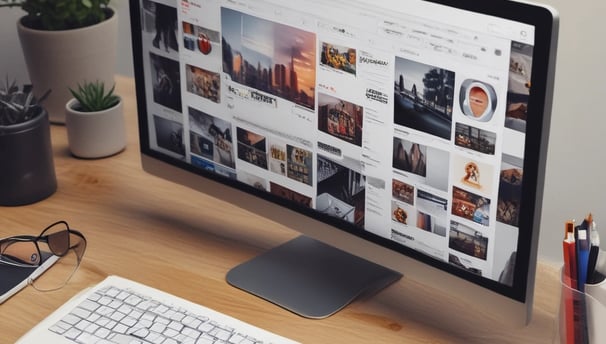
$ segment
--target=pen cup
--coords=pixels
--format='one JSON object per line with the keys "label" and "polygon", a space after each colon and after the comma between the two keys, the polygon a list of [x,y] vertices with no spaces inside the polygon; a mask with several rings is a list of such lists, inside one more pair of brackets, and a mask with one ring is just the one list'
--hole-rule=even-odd
{"label": "pen cup", "polygon": [[593,344],[606,343],[606,327],[604,323],[606,320],[606,281],[595,284],[585,284],[585,293],[579,291],[570,287],[571,283],[570,278],[561,273],[561,290],[558,321],[559,319],[559,343],[564,344]]}

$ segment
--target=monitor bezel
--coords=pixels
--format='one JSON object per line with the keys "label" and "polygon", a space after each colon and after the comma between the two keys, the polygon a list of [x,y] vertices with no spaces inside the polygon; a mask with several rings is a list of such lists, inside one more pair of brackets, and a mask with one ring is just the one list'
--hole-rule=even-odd
{"label": "monitor bezel", "polygon": [[513,287],[462,270],[446,262],[435,259],[354,226],[245,184],[207,172],[188,163],[153,150],[150,146],[143,61],[144,57],[142,42],[139,0],[130,0],[132,42],[138,116],[140,149],[143,169],[152,174],[190,187],[271,219],[297,231],[397,271],[426,283],[446,278],[452,293],[462,293],[471,287],[480,287],[478,296],[492,300],[495,295],[504,297],[502,306],[518,314],[521,308],[529,315],[532,302],[541,212],[547,145],[549,135],[550,117],[558,26],[558,17],[555,10],[547,6],[502,0],[492,1],[488,3],[469,0],[433,0],[429,2],[517,21],[535,26],[535,40],[531,81],[533,89],[528,105],[528,112],[539,115],[527,119],[527,133],[539,133],[539,135],[526,135],[524,158],[523,204],[528,205],[521,207],[517,259],[528,264],[516,266]]}

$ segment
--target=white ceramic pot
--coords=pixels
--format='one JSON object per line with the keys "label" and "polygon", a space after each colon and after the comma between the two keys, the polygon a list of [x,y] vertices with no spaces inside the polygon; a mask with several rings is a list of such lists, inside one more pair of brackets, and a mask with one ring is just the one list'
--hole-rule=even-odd
{"label": "white ceramic pot", "polygon": [[73,109],[78,105],[77,99],[72,98],[65,106],[65,124],[67,129],[69,149],[74,156],[82,158],[100,158],[110,156],[120,152],[126,147],[126,136],[122,100],[112,108],[96,112],[84,112]]}
{"label": "white ceramic pot", "polygon": [[24,26],[21,19],[17,24],[17,28],[31,83],[34,87],[33,92],[38,97],[50,89],[51,93],[44,103],[44,107],[47,109],[51,123],[65,123],[65,104],[72,97],[67,87],[75,89],[79,82],[86,81],[90,82],[101,81],[106,85],[114,85],[114,79],[116,59],[118,19],[114,10],[111,17],[104,21],[95,25],[78,29],[51,31],[30,29]]}

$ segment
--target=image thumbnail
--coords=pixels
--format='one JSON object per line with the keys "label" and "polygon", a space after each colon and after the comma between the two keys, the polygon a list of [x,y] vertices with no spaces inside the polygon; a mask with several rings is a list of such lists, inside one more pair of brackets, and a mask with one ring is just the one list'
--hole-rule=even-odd
{"label": "image thumbnail", "polygon": [[289,145],[286,146],[287,152],[287,177],[308,185],[312,185],[313,179],[313,172],[312,165],[313,153],[308,150]]}
{"label": "image thumbnail", "polygon": [[362,140],[363,108],[360,106],[331,96],[319,93],[318,98],[318,130],[324,132],[354,145],[361,146]]}
{"label": "image thumbnail", "polygon": [[454,154],[452,158],[452,169],[455,177],[454,182],[467,189],[477,191],[484,195],[489,195],[492,193],[494,182],[494,167],[492,164],[486,163],[480,160],[476,160],[467,155],[462,155]]}
{"label": "image thumbnail", "polygon": [[183,43],[185,48],[192,51],[198,52],[204,55],[209,55],[216,52],[218,57],[220,41],[220,36],[219,32],[212,30],[184,21],[182,22],[183,34]]}
{"label": "image thumbnail", "polygon": [[268,169],[266,141],[266,137],[238,127],[237,130],[237,152],[238,158],[252,164],[264,169]]}
{"label": "image thumbnail", "polygon": [[344,220],[359,226],[364,226],[365,196],[365,177],[358,172],[319,155],[317,159],[318,177],[316,205],[316,209],[321,212]]}
{"label": "image thumbnail", "polygon": [[490,85],[482,81],[467,79],[462,82],[459,94],[459,104],[464,115],[476,121],[483,122],[487,122],[491,120],[496,109],[497,103],[497,97],[494,88]]}
{"label": "image thumbnail", "polygon": [[311,110],[315,109],[316,58],[316,37],[314,33],[308,32],[285,25],[262,19],[226,8],[221,8],[223,63],[223,71],[230,76],[233,81],[280,97]]}
{"label": "image thumbnail", "polygon": [[488,238],[484,236],[480,232],[476,231],[471,228],[451,220],[449,236],[449,248],[473,257],[486,260],[487,254]]}
{"label": "image thumbnail", "polygon": [[285,176],[286,174],[286,165],[287,163],[286,158],[287,154],[286,149],[286,144],[278,141],[274,141],[269,143],[270,154],[269,169],[273,172]]}
{"label": "image thumbnail", "polygon": [[414,218],[411,218],[412,212],[414,210],[402,203],[392,200],[391,203],[391,217],[392,221],[406,225],[408,225],[412,222],[414,225]]}
{"label": "image thumbnail", "polygon": [[508,155],[504,155],[500,174],[498,200],[497,211],[497,221],[514,226],[518,225],[519,216],[522,194],[522,186],[523,178],[522,159],[516,158]]}
{"label": "image thumbnail", "polygon": [[312,198],[294,191],[288,188],[270,181],[270,191],[271,193],[281,197],[295,202],[307,207],[311,208],[312,204],[311,205]]}
{"label": "image thumbnail", "polygon": [[446,227],[441,223],[441,219],[430,214],[419,211],[418,210],[417,215],[416,227],[422,230],[444,237],[446,236]]}
{"label": "image thumbnail", "polygon": [[356,49],[337,45],[325,42],[322,42],[322,48],[320,64],[337,70],[341,70],[351,74],[356,75]]}
{"label": "image thumbnail", "polygon": [[453,105],[455,73],[444,69],[396,57],[395,66],[394,93],[394,123],[421,131],[447,140],[451,140],[452,115]]}
{"label": "image thumbnail", "polygon": [[452,265],[457,266],[457,267],[480,276],[482,275],[482,271],[480,269],[473,267],[470,263],[466,262],[465,262],[459,257],[451,253],[450,255],[449,253],[449,263]]}
{"label": "image thumbnail", "polygon": [[484,130],[463,124],[459,123],[456,123],[455,128],[455,145],[465,148],[471,149],[478,152],[491,155],[495,154],[496,133]]}
{"label": "image thumbnail", "polygon": [[214,117],[203,112],[190,107],[189,110],[190,136],[190,140],[191,152],[231,168],[235,168],[235,162],[233,146],[231,123],[221,119]]}
{"label": "image thumbnail", "polygon": [[152,44],[154,48],[162,50],[166,52],[178,51],[177,32],[177,9],[160,3],[147,0],[144,0],[142,4],[143,11],[142,22],[143,30],[152,34],[153,35]]}
{"label": "image thumbnail", "polygon": [[426,146],[415,143],[394,137],[393,156],[393,167],[404,171],[409,172],[425,177],[426,175]]}
{"label": "image thumbnail", "polygon": [[216,103],[220,103],[220,75],[216,73],[197,67],[190,65],[186,65],[185,69],[186,71],[186,83],[187,91],[212,101]]}
{"label": "image thumbnail", "polygon": [[490,199],[481,196],[453,186],[452,214],[466,219],[485,226],[488,226],[490,221]]}
{"label": "image thumbnail", "polygon": [[414,186],[392,178],[392,197],[398,200],[409,204],[414,206],[414,196],[415,188]]}
{"label": "image thumbnail", "polygon": [[154,125],[156,137],[156,144],[160,147],[182,156],[185,156],[185,150],[183,134],[183,125],[176,121],[170,120],[153,114]]}
{"label": "image thumbnail", "polygon": [[157,55],[150,53],[151,66],[152,68],[153,96],[154,102],[179,112],[183,111],[182,110],[180,83],[179,62]]}
{"label": "image thumbnail", "polygon": [[428,231],[445,238],[447,229],[447,214],[448,200],[426,191],[418,190],[417,193],[417,216],[416,227]]}
{"label": "image thumbnail", "polygon": [[244,183],[254,187],[255,188],[259,190],[265,191],[269,191],[267,185],[268,181],[265,179],[255,175],[248,173],[245,171],[239,170],[241,171],[237,171],[237,180]]}
{"label": "image thumbnail", "polygon": [[519,42],[512,42],[512,48],[510,58],[509,78],[507,100],[507,105],[505,127],[522,132],[526,132],[526,127],[528,100],[531,87],[531,75],[533,47]]}

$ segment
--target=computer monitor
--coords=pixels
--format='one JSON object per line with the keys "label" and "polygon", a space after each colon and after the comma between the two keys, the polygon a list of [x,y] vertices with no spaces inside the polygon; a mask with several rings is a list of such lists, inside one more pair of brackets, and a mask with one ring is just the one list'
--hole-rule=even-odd
{"label": "computer monitor", "polygon": [[558,28],[556,11],[544,6],[510,1],[437,0],[433,1],[403,0],[346,1],[300,0],[130,0],[130,4],[142,163],[147,172],[191,187],[288,226],[303,235],[229,271],[228,282],[307,317],[319,318],[331,315],[361,293],[381,288],[403,276],[444,292],[506,322],[524,324],[530,321]]}

